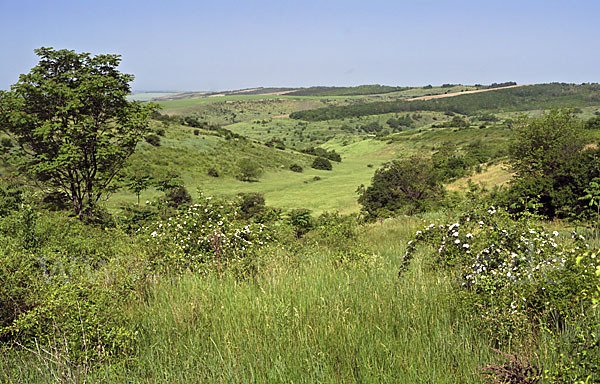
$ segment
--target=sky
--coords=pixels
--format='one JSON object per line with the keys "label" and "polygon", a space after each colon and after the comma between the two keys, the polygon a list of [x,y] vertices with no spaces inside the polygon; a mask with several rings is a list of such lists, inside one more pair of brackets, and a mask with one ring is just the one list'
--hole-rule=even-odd
{"label": "sky", "polygon": [[122,55],[120,71],[136,75],[131,88],[135,91],[212,91],[260,87],[304,87],[316,85],[347,86],[365,84],[416,86],[452,83],[470,84],[515,81],[521,84],[552,82],[600,82],[600,52],[598,48],[600,4],[599,0],[471,0],[355,1],[301,0],[279,1],[187,0],[0,0],[0,89],[7,89],[18,80],[19,74],[28,72],[38,61],[33,49],[44,46],[95,54],[114,53]]}

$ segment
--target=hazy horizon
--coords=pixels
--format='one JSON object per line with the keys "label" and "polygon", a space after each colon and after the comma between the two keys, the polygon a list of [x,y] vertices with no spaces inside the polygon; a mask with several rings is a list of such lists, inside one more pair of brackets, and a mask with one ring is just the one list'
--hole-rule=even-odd
{"label": "hazy horizon", "polygon": [[159,1],[137,1],[119,2],[112,0],[95,3],[70,0],[51,2],[26,0],[17,2],[0,1],[2,45],[5,59],[0,61],[0,89],[6,89],[38,62],[33,50],[43,46],[94,53],[116,53],[122,55],[121,71],[137,76],[131,88],[136,91],[215,91],[261,87],[349,86],[367,84],[410,86],[439,85],[444,83],[489,84],[494,82],[515,81],[521,84],[555,82],[599,82],[600,52],[594,49],[600,26],[595,19],[600,12],[600,4],[594,0],[569,3],[562,1],[437,1],[406,2],[402,1],[299,1],[197,2],[177,0],[168,3]]}

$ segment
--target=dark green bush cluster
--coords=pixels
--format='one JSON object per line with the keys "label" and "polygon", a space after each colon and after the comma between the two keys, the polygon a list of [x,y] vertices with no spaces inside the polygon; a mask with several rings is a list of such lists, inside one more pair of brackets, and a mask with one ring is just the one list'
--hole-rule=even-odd
{"label": "dark green bush cluster", "polygon": [[289,169],[294,172],[300,173],[303,172],[303,167],[298,164],[295,163],[291,165]]}
{"label": "dark green bush cluster", "polygon": [[311,165],[312,168],[320,170],[332,170],[332,166],[331,162],[327,159],[323,157],[316,157]]}
{"label": "dark green bush cluster", "polygon": [[516,174],[510,189],[505,197],[505,205],[510,206],[512,211],[517,212],[535,205],[536,213],[552,218],[556,217],[573,219],[590,217],[589,199],[581,199],[588,194],[586,190],[594,180],[600,177],[600,149],[586,146],[582,133],[582,122],[569,110],[554,109],[541,118],[532,118],[522,117],[513,127],[513,137],[509,150],[509,159]]}
{"label": "dark green bush cluster", "polygon": [[399,160],[386,164],[375,172],[369,187],[362,185],[356,190],[359,195],[358,201],[361,206],[361,210],[365,213],[368,219],[372,220],[378,217],[388,217],[400,213],[406,213],[411,214],[424,211],[445,194],[440,174],[435,170],[431,161],[427,159],[416,157],[403,160]]}
{"label": "dark green bush cluster", "polygon": [[328,151],[322,148],[316,147],[310,147],[310,148],[302,150],[301,152],[313,155],[313,156],[322,157],[332,161],[341,162],[341,155],[340,155],[333,149],[332,149]]}

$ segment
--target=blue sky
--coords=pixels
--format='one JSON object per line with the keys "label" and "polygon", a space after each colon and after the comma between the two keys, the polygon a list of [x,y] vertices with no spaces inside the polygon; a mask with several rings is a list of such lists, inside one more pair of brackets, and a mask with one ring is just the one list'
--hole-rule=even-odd
{"label": "blue sky", "polygon": [[0,89],[6,89],[38,62],[33,49],[43,46],[95,53],[119,53],[123,59],[120,70],[136,75],[134,90],[219,90],[266,86],[354,85],[364,84],[417,85],[452,83],[468,84],[513,81],[521,83],[560,82],[600,82],[600,22],[600,1],[507,0],[451,1],[326,1],[246,1],[62,0],[0,0],[0,44],[3,54],[0,60]]}

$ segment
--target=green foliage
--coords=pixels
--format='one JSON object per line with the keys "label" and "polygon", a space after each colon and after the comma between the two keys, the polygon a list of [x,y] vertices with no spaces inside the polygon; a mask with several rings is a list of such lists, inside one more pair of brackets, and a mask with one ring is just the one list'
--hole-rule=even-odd
{"label": "green foliage", "polygon": [[311,148],[304,149],[300,152],[304,153],[319,157],[322,157],[332,161],[341,162],[341,155],[336,152],[334,148],[328,151],[325,149],[317,147],[309,147]]}
{"label": "green foliage", "polygon": [[80,221],[55,214],[41,214],[24,205],[19,212],[15,212],[0,220],[0,241],[2,248],[0,255],[0,332],[0,347],[17,343],[27,348],[35,349],[36,343],[46,349],[59,347],[61,353],[75,365],[92,363],[131,353],[136,333],[120,321],[119,312],[137,286],[139,280],[143,273],[137,246],[133,245],[130,238],[115,230],[105,230],[83,225]]}
{"label": "green foliage", "polygon": [[238,169],[238,176],[237,174],[238,179],[242,181],[251,182],[258,181],[258,178],[262,175],[263,171],[257,163],[248,158],[244,158],[239,161],[237,165]]}
{"label": "green foliage", "polygon": [[212,167],[208,170],[207,174],[212,177],[219,177],[219,173],[216,168]]}
{"label": "green foliage", "polygon": [[300,173],[303,172],[303,168],[299,164],[293,163],[295,164],[290,165],[289,169],[294,172]]}
{"label": "green foliage", "polygon": [[463,300],[464,310],[498,346],[519,342],[534,329],[540,325],[559,333],[571,318],[587,314],[592,302],[584,293],[592,290],[600,281],[595,272],[600,263],[596,256],[589,257],[581,237],[574,232],[572,241],[561,240],[557,231],[549,233],[539,226],[526,220],[514,221],[503,211],[491,207],[486,210],[476,210],[463,215],[454,223],[432,224],[416,232],[414,239],[409,242],[401,272],[405,271],[419,246],[429,246],[437,250],[434,260],[444,269],[452,271],[457,277],[457,287]]}
{"label": "green foliage", "polygon": [[155,134],[150,134],[145,137],[146,142],[153,146],[157,147],[160,146],[161,142],[160,136],[159,136]]}
{"label": "green foliage", "polygon": [[300,208],[290,211],[289,214],[288,223],[293,227],[297,238],[299,238],[303,236],[314,227],[314,220],[309,209]]}
{"label": "green foliage", "polygon": [[127,176],[125,181],[127,189],[132,192],[136,194],[137,200],[137,204],[140,205],[140,194],[154,184],[154,180],[152,176],[145,172],[135,171],[134,173]]}
{"label": "green foliage", "polygon": [[117,69],[121,58],[117,55],[92,55],[66,50],[54,50],[50,48],[40,48],[35,51],[41,60],[28,74],[22,75],[9,92],[0,92],[0,128],[16,139],[23,150],[23,167],[32,178],[39,182],[61,190],[68,196],[76,215],[82,218],[93,211],[93,207],[106,192],[124,163],[135,149],[137,142],[149,133],[148,119],[155,106],[151,104],[144,105],[126,100],[133,76],[120,73]]}
{"label": "green foliage", "polygon": [[239,208],[240,217],[245,220],[247,220],[260,214],[265,210],[265,204],[264,195],[257,193],[240,193],[239,196],[240,197]]}
{"label": "green foliage", "polygon": [[585,129],[594,130],[600,129],[600,116],[596,116],[586,121],[586,122],[584,126]]}
{"label": "green foliage", "polygon": [[341,215],[338,213],[331,213],[325,212],[316,219],[314,225],[314,230],[310,235],[309,240],[314,240],[323,248],[323,252],[331,254],[335,263],[342,265],[352,265],[369,263],[375,261],[375,256],[365,246],[361,238],[361,229],[357,215]]}
{"label": "green foliage", "polygon": [[585,205],[579,198],[585,195],[584,190],[593,178],[600,177],[600,151],[593,148],[584,149],[584,143],[581,133],[581,122],[568,110],[553,109],[542,118],[521,118],[514,127],[512,143],[509,149],[511,165],[516,173],[508,197],[513,203],[513,207],[517,210],[519,202],[536,201],[540,204],[537,212],[551,218],[556,216],[564,218],[575,218],[587,211]]}
{"label": "green foliage", "polygon": [[[178,214],[145,227],[142,231],[151,247],[151,264],[156,271],[180,273],[186,271],[201,272],[216,271],[220,274],[226,270],[231,271],[241,278],[255,273],[260,265],[260,256],[265,247],[275,240],[272,230],[262,224],[246,222],[238,219],[241,215],[236,204],[222,201],[215,201],[210,197],[201,196],[199,201]],[[247,207],[249,212],[251,207]]]}
{"label": "green foliage", "polygon": [[403,91],[409,88],[405,87],[400,87],[384,86],[377,84],[372,85],[363,85],[352,87],[313,87],[297,90],[287,94],[291,96],[348,96],[359,95],[380,94]]}
{"label": "green foliage", "polygon": [[333,168],[331,163],[327,158],[321,157],[316,157],[311,165],[312,168],[322,170],[326,170],[330,171]]}
{"label": "green foliage", "polygon": [[571,84],[551,83],[505,89],[501,89],[483,93],[462,95],[446,98],[442,98],[423,101],[397,101],[364,103],[293,112],[290,118],[311,121],[318,121],[392,113],[419,111],[430,111],[451,112],[465,114],[474,114],[483,111],[521,111],[554,107],[568,107],[595,105],[600,101],[600,85],[594,84],[575,85]]}
{"label": "green foliage", "polygon": [[168,205],[172,207],[179,207],[186,204],[190,203],[192,200],[191,196],[187,190],[184,185],[178,185],[168,190],[165,194],[165,198]]}
{"label": "green foliage", "polygon": [[410,214],[424,211],[435,200],[443,196],[444,191],[439,174],[434,169],[431,161],[417,157],[412,157],[408,159],[391,162],[376,171],[369,187],[360,186],[357,192],[359,196],[358,201],[361,206],[361,210],[366,214],[368,219],[374,219],[378,217],[384,217],[403,212]]}

